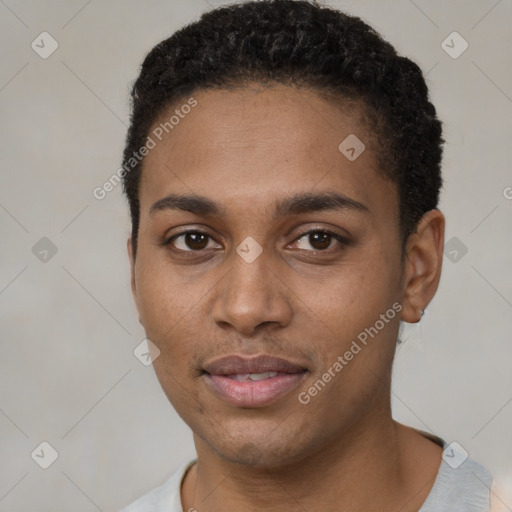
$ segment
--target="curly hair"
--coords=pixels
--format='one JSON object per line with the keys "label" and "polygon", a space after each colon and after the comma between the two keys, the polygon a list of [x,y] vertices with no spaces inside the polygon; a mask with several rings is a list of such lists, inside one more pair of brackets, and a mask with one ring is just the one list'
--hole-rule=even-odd
{"label": "curly hair", "polygon": [[[359,18],[318,4],[313,0],[264,0],[245,2],[218,8],[204,13],[199,20],[182,28],[153,48],[146,57],[131,92],[131,117],[123,157],[123,168],[144,143],[152,126],[165,109],[195,91],[222,88],[242,87],[250,83],[267,84],[281,84],[296,87],[306,87],[340,100],[356,100],[364,106],[371,133],[379,143],[379,172],[397,185],[400,213],[399,224],[403,244],[414,231],[420,218],[428,211],[437,208],[441,186],[442,127],[431,102],[423,75],[417,64],[402,56],[371,27]],[[132,239],[135,256],[140,215],[139,196],[139,182],[144,160],[139,159],[129,172],[123,173],[123,188],[129,202],[132,225]]]}

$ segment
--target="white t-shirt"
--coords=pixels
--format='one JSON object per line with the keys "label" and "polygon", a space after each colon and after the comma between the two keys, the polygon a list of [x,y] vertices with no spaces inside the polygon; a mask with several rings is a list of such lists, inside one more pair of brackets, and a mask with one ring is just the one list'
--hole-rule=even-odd
{"label": "white t-shirt", "polygon": [[[490,491],[492,480],[490,473],[482,466],[470,458],[464,459],[466,454],[457,449],[454,445],[447,446],[443,440],[445,449],[443,458],[434,484],[427,498],[419,512],[488,512],[490,508]],[[150,491],[128,506],[124,508],[119,512],[193,512],[194,508],[189,511],[183,511],[181,503],[181,483],[186,472],[196,461],[194,460],[182,466],[161,486]]]}

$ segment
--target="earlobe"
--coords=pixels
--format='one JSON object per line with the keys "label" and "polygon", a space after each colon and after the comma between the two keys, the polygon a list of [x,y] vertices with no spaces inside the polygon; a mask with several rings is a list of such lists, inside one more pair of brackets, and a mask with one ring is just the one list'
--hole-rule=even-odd
{"label": "earlobe", "polygon": [[422,313],[435,295],[439,284],[443,259],[444,232],[445,222],[443,214],[438,210],[430,210],[419,221],[416,232],[409,236],[406,246],[406,252],[404,266],[402,320],[409,323],[417,323],[421,319]]}

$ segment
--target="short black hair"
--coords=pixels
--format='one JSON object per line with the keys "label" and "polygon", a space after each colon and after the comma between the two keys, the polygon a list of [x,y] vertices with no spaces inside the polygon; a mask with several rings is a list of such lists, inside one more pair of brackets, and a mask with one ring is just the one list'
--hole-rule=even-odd
{"label": "short black hair", "polygon": [[221,7],[204,13],[199,20],[182,28],[153,48],[146,57],[131,92],[131,117],[123,157],[123,169],[129,169],[128,163],[131,158],[132,168],[123,174],[123,188],[129,203],[132,225],[132,243],[135,257],[140,215],[139,188],[143,159],[135,161],[133,156],[146,142],[150,129],[166,108],[197,91],[219,88],[226,89],[251,84],[279,84],[312,89],[343,101],[356,100],[365,107],[366,119],[371,119],[370,131],[379,143],[379,170],[396,184],[399,198],[400,228],[403,244],[414,231],[420,218],[428,211],[437,208],[441,186],[442,127],[431,102],[423,75],[417,64],[402,56],[371,27],[359,18],[308,0],[264,0],[246,2]]}

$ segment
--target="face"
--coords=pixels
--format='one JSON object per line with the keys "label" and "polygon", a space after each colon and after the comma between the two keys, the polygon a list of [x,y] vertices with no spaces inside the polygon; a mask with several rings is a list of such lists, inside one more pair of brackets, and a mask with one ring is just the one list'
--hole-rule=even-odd
{"label": "face", "polygon": [[[209,90],[193,94],[197,104],[145,158],[140,188],[140,223],[136,261],[132,263],[132,287],[140,318],[149,339],[161,350],[153,365],[165,393],[198,440],[222,458],[243,463],[275,464],[295,461],[328,447],[345,434],[367,425],[389,405],[389,380],[404,292],[397,190],[394,184],[382,177],[377,168],[378,149],[357,108],[346,109],[308,90],[277,86],[271,89]],[[355,160],[349,146],[343,154],[339,145],[352,133],[365,144],[365,149]],[[154,126],[168,119],[179,106],[174,105]]]}

